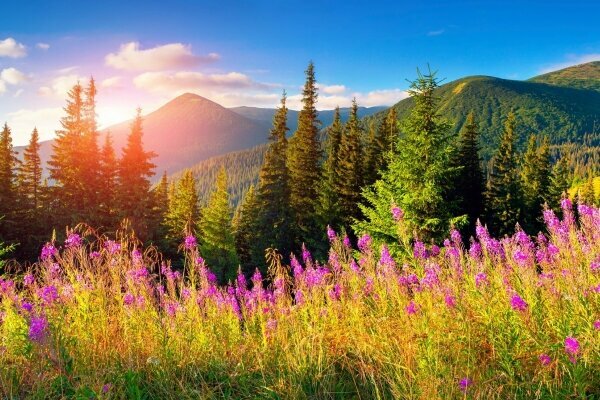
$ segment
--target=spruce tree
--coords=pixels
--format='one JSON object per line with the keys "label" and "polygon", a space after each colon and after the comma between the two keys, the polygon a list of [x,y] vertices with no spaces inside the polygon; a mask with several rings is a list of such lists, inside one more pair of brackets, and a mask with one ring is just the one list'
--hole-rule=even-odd
{"label": "spruce tree", "polygon": [[237,209],[233,221],[233,228],[236,250],[242,271],[247,277],[251,276],[256,268],[264,265],[264,253],[265,249],[256,245],[256,223],[257,225],[256,216],[259,211],[254,185],[251,185]]}
{"label": "spruce tree", "polygon": [[456,150],[451,159],[451,166],[457,170],[450,190],[451,196],[456,202],[456,215],[467,215],[469,226],[469,231],[473,232],[477,220],[483,216],[484,211],[485,181],[481,165],[481,160],[479,156],[479,131],[472,112],[467,117],[467,118],[461,130],[458,141]]}
{"label": "spruce tree", "polygon": [[542,206],[551,200],[550,191],[550,178],[551,172],[549,148],[548,143],[546,138],[539,146],[535,135],[531,135],[524,156],[521,171],[521,181],[523,196],[523,224],[526,231],[533,233],[537,232],[543,228],[542,213]]}
{"label": "spruce tree", "polygon": [[256,232],[258,244],[262,247],[263,251],[268,248],[276,249],[286,258],[292,250],[293,240],[291,232],[293,214],[290,205],[290,175],[286,161],[288,144],[286,134],[288,130],[287,123],[287,116],[286,97],[284,92],[280,106],[274,116],[269,138],[270,143],[260,172],[258,188],[256,196],[259,212],[257,216]]}
{"label": "spruce tree", "polygon": [[439,100],[436,95],[435,91],[439,84],[434,72],[423,74],[418,70],[418,78],[411,84],[409,92],[414,101],[414,107],[402,126],[402,135],[390,159],[388,169],[383,171],[381,178],[371,187],[363,191],[364,202],[360,207],[366,219],[354,225],[355,231],[369,233],[374,239],[394,244],[399,240],[397,225],[390,210],[393,205],[399,206],[404,212],[404,220],[410,232],[414,232],[420,238],[424,240],[443,238],[456,218],[452,214],[453,206],[447,197],[449,181],[456,171],[449,164],[451,125],[439,116]]}
{"label": "spruce tree", "polygon": [[217,177],[215,188],[210,197],[208,204],[202,211],[202,216],[200,220],[200,247],[201,253],[208,265],[215,273],[219,279],[220,283],[224,283],[231,279],[235,279],[239,264],[237,256],[232,226],[232,217],[233,211],[229,203],[229,196],[227,190],[227,175],[225,169],[222,167]]}
{"label": "spruce tree", "polygon": [[39,139],[39,134],[37,128],[34,128],[28,145],[23,152],[23,161],[19,171],[19,177],[18,179],[22,197],[23,206],[32,214],[37,214],[40,204],[42,180],[42,170],[41,161],[39,153],[40,148]]}
{"label": "spruce tree", "polygon": [[517,164],[517,156],[515,152],[515,133],[516,121],[514,113],[510,112],[506,120],[498,151],[493,158],[490,176],[488,181],[486,194],[488,209],[488,221],[493,232],[499,235],[509,234],[513,232],[522,215],[522,195]]}
{"label": "spruce tree", "polygon": [[[185,170],[181,178],[173,186],[167,202],[168,209],[164,219],[164,223],[167,229],[167,236],[173,243],[177,243],[188,233],[196,233],[198,223],[200,214],[199,207],[199,198],[195,179],[191,170]],[[164,203],[168,182],[164,174],[160,184],[159,184],[156,198]]]}
{"label": "spruce tree", "polygon": [[323,179],[320,186],[319,193],[320,199],[318,207],[319,222],[321,226],[329,225],[337,229],[342,224],[338,193],[339,179],[338,173],[339,171],[339,150],[344,130],[339,107],[336,107],[332,124],[326,130],[326,158],[323,165]]}
{"label": "spruce tree", "polygon": [[311,245],[324,227],[318,226],[317,211],[317,205],[319,200],[318,191],[322,174],[321,167],[322,153],[319,140],[319,128],[320,124],[316,107],[318,94],[314,69],[314,64],[310,62],[306,71],[306,80],[303,90],[303,108],[299,113],[297,130],[291,140],[288,153],[288,167],[290,171],[290,204],[294,213],[296,243],[304,243]]}
{"label": "spruce tree", "polygon": [[17,197],[16,178],[15,174],[18,164],[15,151],[13,149],[11,131],[6,122],[0,134],[0,218],[4,218],[0,226],[0,238],[5,240],[14,239],[12,232],[17,222],[15,218],[17,210]]}
{"label": "spruce tree", "polygon": [[53,144],[53,152],[48,163],[49,167],[50,178],[54,181],[53,194],[58,200],[60,205],[55,216],[58,221],[59,225],[82,222],[84,216],[85,198],[85,182],[81,178],[85,162],[82,158],[82,139],[85,126],[83,112],[84,106],[82,86],[78,82],[68,93],[67,104],[64,110],[66,115],[61,120],[61,129],[56,131],[56,137]]}
{"label": "spruce tree", "polygon": [[112,141],[111,134],[107,132],[104,143],[100,152],[99,163],[99,169],[98,202],[99,224],[104,227],[110,229],[115,228],[117,223],[117,216],[118,211],[116,202],[118,170],[118,164]]}
{"label": "spruce tree", "polygon": [[391,107],[385,117],[380,122],[376,130],[374,139],[369,139],[366,157],[368,160],[368,166],[365,175],[365,185],[372,185],[379,177],[382,171],[387,168],[391,155],[398,140],[398,127],[397,114],[395,108]]}
{"label": "spruce tree", "polygon": [[361,189],[364,177],[363,174],[361,139],[363,132],[362,124],[358,117],[358,106],[356,100],[353,98],[351,113],[345,127],[342,137],[338,154],[338,167],[337,174],[339,178],[337,184],[336,190],[340,207],[342,223],[345,228],[348,228],[352,221],[359,216],[360,212],[358,205],[361,198]]}
{"label": "spruce tree", "polygon": [[549,199],[548,203],[551,208],[558,211],[560,208],[560,201],[567,191],[571,186],[571,183],[569,173],[569,161],[567,157],[563,155],[558,160],[553,166],[550,180]]}
{"label": "spruce tree", "polygon": [[88,85],[84,90],[84,96],[82,110],[82,127],[81,146],[77,150],[79,154],[81,166],[79,180],[83,181],[83,194],[84,208],[83,217],[88,224],[95,225],[100,223],[100,209],[99,207],[101,200],[99,192],[102,190],[100,180],[101,162],[98,156],[100,152],[98,141],[99,136],[96,118],[96,100],[97,90],[94,79],[90,78]]}
{"label": "spruce tree", "polygon": [[384,156],[383,151],[379,146],[376,125],[376,121],[369,121],[364,152],[363,179],[363,185],[366,186],[372,185],[378,178],[381,160]]}
{"label": "spruce tree", "polygon": [[152,228],[149,224],[152,203],[150,189],[151,185],[149,180],[154,174],[155,165],[150,160],[156,155],[152,152],[145,152],[143,146],[143,120],[141,114],[141,109],[138,108],[136,116],[133,121],[122,156],[119,162],[118,175],[119,184],[117,193],[119,209],[121,219],[128,219],[138,238],[145,240],[149,238]]}

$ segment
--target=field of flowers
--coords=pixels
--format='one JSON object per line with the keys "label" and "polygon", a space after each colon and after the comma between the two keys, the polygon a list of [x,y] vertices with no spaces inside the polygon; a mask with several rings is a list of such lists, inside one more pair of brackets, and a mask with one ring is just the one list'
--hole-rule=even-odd
{"label": "field of flowers", "polygon": [[[6,274],[0,281],[0,398],[159,398],[402,398],[413,399],[600,398],[600,209],[581,205],[575,208],[565,199],[560,220],[551,209],[544,212],[548,234],[531,237],[518,229],[512,237],[496,240],[480,225],[473,241],[453,231],[442,247],[415,242],[409,250],[392,257],[386,246],[376,246],[368,236],[360,237],[355,250],[349,240],[328,229],[331,246],[328,263],[317,263],[306,250],[287,267],[273,261],[268,277],[256,272],[249,282],[242,276],[229,286],[220,288],[198,252],[195,239],[189,236],[182,246],[187,262],[182,272],[172,270],[153,249],[140,249],[133,240],[90,239],[83,234],[71,233],[64,244],[48,243],[42,250],[40,262],[21,274]],[[401,209],[392,208],[399,230],[403,229]]]}

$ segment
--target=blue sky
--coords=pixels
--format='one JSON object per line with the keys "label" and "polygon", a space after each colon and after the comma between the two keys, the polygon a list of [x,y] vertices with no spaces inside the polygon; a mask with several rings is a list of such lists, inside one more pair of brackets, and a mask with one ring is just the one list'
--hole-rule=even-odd
{"label": "blue sky", "polygon": [[61,114],[65,91],[76,81],[93,75],[100,84],[98,115],[102,126],[130,118],[138,104],[149,112],[183,91],[192,91],[228,106],[245,105],[274,106],[283,88],[288,91],[292,107],[299,105],[298,94],[307,60],[315,60],[318,80],[322,85],[320,107],[346,106],[355,95],[361,105],[390,105],[405,96],[406,80],[415,76],[415,68],[429,64],[449,81],[468,75],[481,74],[513,79],[525,79],[545,71],[600,58],[600,1],[565,2],[453,1],[406,2],[402,1],[194,1],[142,2],[121,0],[97,2],[53,1],[5,2],[0,19],[0,117],[12,126],[16,144],[24,144],[35,124],[39,127],[43,138],[51,138]]}

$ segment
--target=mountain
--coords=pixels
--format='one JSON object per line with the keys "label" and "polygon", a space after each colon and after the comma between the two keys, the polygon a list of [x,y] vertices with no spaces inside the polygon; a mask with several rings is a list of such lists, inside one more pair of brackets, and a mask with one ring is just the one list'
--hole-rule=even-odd
{"label": "mountain", "polygon": [[591,63],[582,64],[547,73],[542,75],[531,78],[529,81],[567,87],[593,90],[600,91],[600,61],[590,62]]}
{"label": "mountain", "polygon": [[[600,145],[600,91],[560,86],[533,81],[517,81],[485,76],[470,76],[439,86],[436,93],[440,100],[440,114],[454,124],[455,132],[459,131],[469,112],[473,111],[481,132],[482,154],[487,159],[496,149],[506,116],[512,109],[517,116],[519,142],[524,143],[528,135],[532,133],[547,135],[552,143],[557,144],[569,141],[579,143],[585,141],[593,145]],[[413,99],[407,98],[394,105],[400,119],[408,115],[414,104]],[[380,112],[366,119],[382,119],[387,112]]]}
{"label": "mountain", "polygon": [[[269,123],[271,123],[276,110],[277,109],[252,107],[243,106],[239,107],[229,108],[233,111],[248,118]],[[389,108],[384,106],[375,106],[373,107],[358,107],[358,114],[360,118],[365,117]],[[329,126],[333,121],[334,115],[334,110],[319,110],[319,119],[321,122],[323,127]],[[291,135],[297,128],[298,114],[299,112],[295,110],[289,110],[288,115],[288,125]],[[351,108],[346,107],[340,109],[341,120],[345,122],[349,117]]]}

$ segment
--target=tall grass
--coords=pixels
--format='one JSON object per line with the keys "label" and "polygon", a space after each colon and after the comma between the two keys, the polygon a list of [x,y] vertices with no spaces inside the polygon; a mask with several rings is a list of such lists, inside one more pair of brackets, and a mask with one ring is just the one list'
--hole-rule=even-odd
{"label": "tall grass", "polygon": [[[392,398],[424,399],[447,398],[507,399],[513,398],[600,398],[600,209],[579,205],[576,219],[568,201],[564,201],[561,221],[549,210],[544,213],[548,234],[531,237],[519,230],[510,238],[493,239],[481,225],[477,230],[477,238],[465,244],[456,230],[440,249],[418,242],[393,258],[385,246],[375,246],[367,235],[360,238],[357,251],[330,229],[331,249],[327,264],[317,263],[306,250],[287,267],[274,259],[267,278],[256,272],[249,283],[242,275],[228,287],[218,287],[209,266],[204,263],[192,238],[185,240],[186,268],[180,273],[163,263],[153,249],[141,249],[134,241],[98,239],[90,242],[73,232],[61,248],[51,242],[44,247],[40,261],[23,275],[5,276],[0,282],[0,397],[13,398],[355,398],[359,399]],[[402,214],[395,210],[399,231],[403,232]]]}

